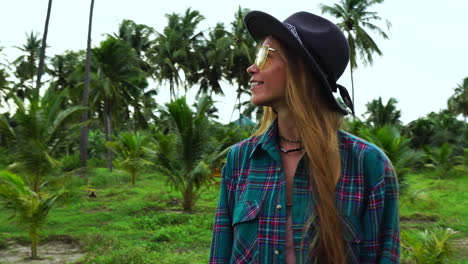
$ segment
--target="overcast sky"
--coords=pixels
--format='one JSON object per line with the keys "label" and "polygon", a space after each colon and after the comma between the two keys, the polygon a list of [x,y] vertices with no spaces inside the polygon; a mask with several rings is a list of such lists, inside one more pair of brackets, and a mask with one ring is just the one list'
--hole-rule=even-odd
{"label": "overcast sky", "polygon": [[[383,40],[379,36],[373,35],[384,56],[375,55],[373,67],[360,64],[354,74],[356,106],[358,117],[364,112],[366,103],[381,96],[385,102],[391,97],[397,98],[399,108],[402,112],[402,122],[407,123],[430,112],[445,108],[448,97],[453,94],[453,90],[468,74],[468,19],[466,15],[468,8],[468,0],[389,0],[371,9],[392,23],[392,27],[387,31],[384,22],[378,24],[389,33],[390,40]],[[214,26],[218,22],[223,22],[227,25],[234,20],[234,15],[239,5],[244,8],[264,11],[281,20],[298,11],[306,11],[320,15],[319,3],[331,5],[339,0],[303,1],[220,1],[206,0],[192,1],[173,0],[167,1],[133,0],[95,0],[92,37],[92,45],[96,46],[105,38],[104,34],[111,34],[117,31],[119,23],[124,19],[130,19],[138,23],[148,25],[161,32],[167,22],[164,15],[168,13],[183,13],[188,7],[200,11],[205,18],[198,30],[203,30]],[[0,60],[7,59],[11,61],[20,55],[20,51],[12,46],[20,46],[25,43],[26,33],[32,31],[42,33],[44,25],[48,0],[0,0],[0,46],[4,48]],[[68,50],[85,49],[90,1],[80,0],[53,0],[47,44],[51,47],[46,50],[46,55],[50,57]],[[227,96],[216,98],[222,122],[230,121],[235,95],[235,88],[225,84],[223,88]],[[348,88],[351,94],[350,74],[348,68],[338,82]],[[159,103],[168,101],[166,89],[157,83],[153,85],[160,87],[160,94],[157,99]],[[189,99],[193,98],[196,88],[188,94]],[[338,22],[332,17],[324,15],[333,22]]]}

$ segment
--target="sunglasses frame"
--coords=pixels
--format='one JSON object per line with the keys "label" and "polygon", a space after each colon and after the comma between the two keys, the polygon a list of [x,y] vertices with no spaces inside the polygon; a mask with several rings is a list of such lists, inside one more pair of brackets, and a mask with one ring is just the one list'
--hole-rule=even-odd
{"label": "sunglasses frame", "polygon": [[277,50],[272,48],[268,45],[263,45],[258,48],[255,59],[255,63],[257,67],[257,68],[262,69],[264,66],[268,58],[269,51],[277,52],[275,51]]}

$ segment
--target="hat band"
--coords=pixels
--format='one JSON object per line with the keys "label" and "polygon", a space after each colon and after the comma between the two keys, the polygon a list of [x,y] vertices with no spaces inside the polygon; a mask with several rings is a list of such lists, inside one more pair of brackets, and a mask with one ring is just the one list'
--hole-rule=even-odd
{"label": "hat band", "polygon": [[289,30],[290,30],[294,37],[298,40],[301,45],[303,45],[302,41],[297,32],[296,27],[286,22],[284,22],[284,23],[288,29]]}

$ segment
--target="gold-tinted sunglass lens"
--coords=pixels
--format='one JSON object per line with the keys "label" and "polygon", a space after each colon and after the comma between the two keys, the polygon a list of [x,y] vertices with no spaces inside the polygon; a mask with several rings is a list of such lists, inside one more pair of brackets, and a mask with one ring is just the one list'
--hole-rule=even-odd
{"label": "gold-tinted sunglass lens", "polygon": [[260,46],[257,52],[255,63],[260,70],[264,65],[266,61],[268,53],[269,47],[267,46]]}

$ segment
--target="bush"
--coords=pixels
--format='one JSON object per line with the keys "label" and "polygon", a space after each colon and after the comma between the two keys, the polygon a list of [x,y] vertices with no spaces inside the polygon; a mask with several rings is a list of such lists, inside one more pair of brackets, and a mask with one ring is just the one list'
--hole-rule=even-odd
{"label": "bush", "polygon": [[412,263],[425,264],[440,264],[449,263],[452,255],[452,248],[451,241],[455,232],[449,228],[445,229],[440,227],[435,227],[431,230],[427,230],[414,232],[403,231],[401,234],[402,242],[402,247],[404,250],[403,257]]}
{"label": "bush", "polygon": [[7,148],[3,147],[0,147],[0,168],[4,168],[13,163],[13,158],[10,154],[10,152]]}
{"label": "bush", "polygon": [[64,172],[68,172],[72,171],[81,167],[81,164],[79,154],[74,154],[72,155],[67,155],[62,157],[60,161],[60,170]]}

